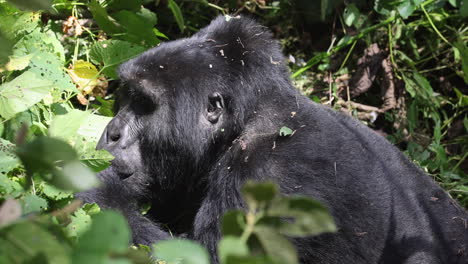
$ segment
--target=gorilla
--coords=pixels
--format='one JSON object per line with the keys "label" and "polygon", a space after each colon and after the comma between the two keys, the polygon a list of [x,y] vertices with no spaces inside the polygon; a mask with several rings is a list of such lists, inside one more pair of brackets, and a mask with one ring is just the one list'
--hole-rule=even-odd
{"label": "gorilla", "polygon": [[[118,112],[104,132],[96,148],[107,150],[115,156],[111,166],[98,175],[104,183],[102,187],[78,194],[77,197],[87,202],[96,202],[103,208],[114,208],[125,215],[132,230],[134,243],[151,244],[177,235],[198,241],[210,251],[213,263],[217,263],[216,246],[221,236],[220,219],[226,210],[245,207],[239,190],[247,180],[276,182],[284,195],[302,194],[318,200],[328,207],[338,228],[337,232],[311,237],[292,239],[297,247],[301,263],[468,263],[468,245],[467,212],[453,200],[427,175],[384,138],[352,118],[311,101],[292,86],[279,44],[268,30],[250,18],[238,18],[220,16],[191,37],[164,43],[121,65],[119,72],[122,84],[118,98]],[[140,204],[150,204],[151,208],[145,216],[140,215]],[[295,132],[286,136],[278,134],[283,125]]]}

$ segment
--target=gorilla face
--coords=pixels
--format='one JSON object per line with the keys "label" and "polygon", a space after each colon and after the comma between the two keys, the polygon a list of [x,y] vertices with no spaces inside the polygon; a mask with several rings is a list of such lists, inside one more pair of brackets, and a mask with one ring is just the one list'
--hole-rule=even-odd
{"label": "gorilla face", "polygon": [[[207,74],[192,67],[198,61],[204,61],[201,55],[187,54],[172,48],[172,52],[161,52],[165,56],[152,55],[152,62],[143,62],[144,56],[132,60],[122,65],[120,72],[122,83],[118,96],[119,109],[117,114],[107,127],[96,148],[108,150],[115,158],[112,162],[112,168],[119,178],[126,182],[137,196],[147,197],[152,195],[145,190],[156,184],[161,190],[175,189],[180,183],[186,186],[196,186],[207,171],[209,166],[216,158],[216,154],[223,150],[228,142],[232,141],[236,135],[235,123],[231,101],[232,95],[226,88],[222,89],[226,84],[222,75],[214,69],[210,77],[220,79],[216,84],[203,82],[201,77]],[[163,45],[157,49],[165,50]]]}

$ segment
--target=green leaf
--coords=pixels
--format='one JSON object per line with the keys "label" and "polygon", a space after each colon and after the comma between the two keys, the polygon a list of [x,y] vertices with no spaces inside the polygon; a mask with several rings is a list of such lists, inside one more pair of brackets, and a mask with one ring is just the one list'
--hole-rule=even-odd
{"label": "green leaf", "polygon": [[219,242],[218,247],[218,252],[221,263],[227,263],[227,258],[230,256],[246,256],[250,253],[249,252],[248,248],[244,241],[243,242],[240,238],[233,236],[224,236],[222,240]]}
{"label": "green leaf", "polygon": [[163,260],[167,263],[196,264],[210,264],[209,256],[207,250],[200,245],[195,242],[187,240],[179,239],[175,239],[163,241],[158,243],[153,246],[153,255],[155,255],[158,260]]}
{"label": "green leaf", "polygon": [[108,4],[106,8],[109,10],[115,11],[124,10],[136,11],[139,10],[142,4],[142,1],[140,0],[134,0],[130,1],[126,0],[111,0],[106,2],[108,2]]}
{"label": "green leaf", "polygon": [[63,68],[63,64],[65,60],[65,52],[64,48],[53,31],[49,30],[44,31],[37,27],[36,29],[23,36],[14,46],[14,56],[23,56],[33,54],[39,58],[33,58],[36,64],[41,64],[41,62],[45,60],[50,60],[45,65],[48,67],[55,66],[54,62]]}
{"label": "green leaf", "polygon": [[448,0],[449,3],[454,7],[459,7],[460,3],[458,2],[461,0]]}
{"label": "green leaf", "polygon": [[6,63],[9,59],[8,57],[12,54],[13,44],[13,42],[9,39],[5,37],[1,31],[0,32],[0,65]]}
{"label": "green leaf", "polygon": [[0,245],[1,251],[5,254],[8,261],[3,263],[39,263],[37,262],[28,262],[39,255],[43,256],[48,264],[71,264],[68,255],[70,251],[66,244],[58,241],[56,237],[40,226],[28,221],[24,221],[0,230]]}
{"label": "green leaf", "polygon": [[275,230],[268,227],[258,225],[254,227],[254,233],[260,242],[267,255],[276,263],[281,264],[285,263],[290,264],[294,264],[298,263],[298,258],[296,250],[292,243],[284,237],[276,232]]}
{"label": "green leaf", "polygon": [[350,4],[348,5],[347,5],[344,11],[343,16],[345,23],[348,27],[356,23],[360,15],[360,13],[358,9],[355,4]]}
{"label": "green leaf", "polygon": [[81,162],[77,161],[67,162],[63,167],[62,170],[55,171],[55,175],[58,175],[53,179],[52,183],[56,186],[65,190],[84,191],[98,186],[99,182],[94,173],[88,167],[84,166]]}
{"label": "green leaf", "polygon": [[8,141],[1,138],[0,139],[0,174],[4,174],[4,175],[20,165],[19,159],[16,157],[15,150],[15,145]]}
{"label": "green leaf", "polygon": [[179,7],[175,1],[173,0],[168,0],[168,6],[172,12],[173,15],[179,28],[181,32],[184,32],[185,26],[184,19],[181,11]]}
{"label": "green leaf", "polygon": [[26,110],[41,100],[47,95],[52,83],[51,81],[39,78],[35,73],[28,71],[22,74],[11,81],[0,85],[0,114],[3,118],[8,119],[18,113]]}
{"label": "green leaf", "polygon": [[73,193],[58,189],[55,187],[45,182],[42,182],[39,186],[39,188],[42,194],[46,196],[48,198],[54,200],[59,200],[72,197],[72,194]]}
{"label": "green leaf", "polygon": [[242,190],[242,194],[249,205],[254,204],[262,204],[267,203],[273,200],[273,198],[277,195],[278,191],[277,185],[271,182],[263,182],[259,183],[248,181],[244,186]]}
{"label": "green leaf", "polygon": [[404,19],[408,18],[416,9],[416,7],[413,2],[414,1],[402,1],[400,5],[397,8],[398,11],[401,17]]}
{"label": "green leaf", "polygon": [[29,64],[33,55],[34,54],[27,54],[29,55],[19,56],[11,56],[7,65],[6,64],[6,69],[9,71],[22,70],[26,68]]}
{"label": "green leaf", "polygon": [[287,136],[292,135],[293,131],[288,127],[284,126],[280,128],[279,135],[282,136]]}
{"label": "green leaf", "polygon": [[222,224],[222,232],[224,236],[238,236],[242,235],[245,226],[246,226],[244,214],[242,211],[238,210],[230,210],[223,215]]}
{"label": "green leaf", "polygon": [[51,174],[50,183],[59,188],[66,190],[82,191],[97,186],[99,182],[92,172],[77,160],[77,155],[71,146],[61,140],[47,137],[39,137],[31,142],[23,145],[19,147],[17,153],[24,165],[28,174],[31,175],[34,173]]}
{"label": "green leaf", "polygon": [[53,137],[59,138],[65,140],[74,145],[74,141],[68,141],[74,138],[78,130],[84,121],[90,114],[90,112],[77,110],[78,109],[74,109],[68,113],[64,115],[58,115],[54,117],[50,126],[49,131],[49,135]]}
{"label": "green leaf", "polygon": [[[119,213],[112,211],[103,211],[92,218],[92,223],[90,227],[80,238],[72,255],[73,263],[95,263],[97,264],[120,263],[118,257],[113,257],[112,253],[123,253],[127,251],[130,239],[130,231],[126,219]],[[124,259],[120,259],[121,262]]]}
{"label": "green leaf", "polygon": [[32,212],[39,212],[43,210],[47,209],[47,202],[46,200],[42,198],[32,194],[27,194],[29,195],[24,196],[20,201],[22,205],[24,214],[28,214]]}
{"label": "green leaf", "polygon": [[0,24],[0,31],[5,38],[11,41],[16,40],[20,37],[31,32],[38,27],[40,20],[40,14],[37,12],[19,12],[3,9],[5,8],[0,8],[0,21],[3,21]]}
{"label": "green leaf", "polygon": [[116,40],[108,40],[95,43],[92,47],[90,53],[91,60],[97,65],[102,65],[103,73],[112,78],[118,79],[117,71],[117,67],[122,63],[138,55],[143,52],[145,48],[131,43],[126,41]]}
{"label": "green leaf", "polygon": [[85,111],[75,109],[64,115],[55,116],[49,129],[50,135],[65,140],[74,147],[78,154],[80,160],[86,165],[91,168],[94,172],[98,172],[108,167],[109,161],[113,159],[113,156],[105,150],[96,150],[95,148],[103,131],[112,118],[95,115]]}
{"label": "green leaf", "polygon": [[374,3],[374,10],[378,13],[382,15],[388,16],[392,13],[390,12],[396,7],[394,6],[400,2],[398,1],[379,0],[375,0]]}
{"label": "green leaf", "polygon": [[156,25],[157,23],[157,17],[155,13],[146,8],[145,8],[142,6],[141,8],[136,14],[142,18],[146,23],[152,27]]}
{"label": "green leaf", "polygon": [[11,3],[17,7],[23,10],[34,10],[32,11],[41,10],[51,10],[52,0],[6,0]]}
{"label": "green leaf", "polygon": [[120,38],[142,46],[151,47],[159,43],[160,42],[156,35],[153,31],[153,25],[145,19],[137,14],[126,10],[122,10],[112,15],[118,22],[121,25],[125,28],[125,32]]}
{"label": "green leaf", "polygon": [[80,236],[90,228],[92,222],[91,220],[91,216],[87,214],[84,210],[80,208],[76,211],[70,217],[70,222],[66,227],[65,229],[69,237],[76,238],[80,237]]}
{"label": "green leaf", "polygon": [[[110,17],[105,8],[100,5],[98,1],[94,0],[91,0],[88,5],[89,10],[93,16],[96,22],[101,29],[110,34],[122,33],[124,31],[121,27],[114,19]],[[128,2],[132,2],[134,1],[130,1]]]}
{"label": "green leaf", "polygon": [[301,197],[282,197],[274,201],[268,209],[266,214],[269,216],[275,216],[279,219],[282,218],[295,219],[292,221],[281,221],[275,223],[277,231],[283,234],[291,236],[308,236],[317,235],[326,232],[336,232],[336,227],[332,217],[324,206],[318,202],[306,197]]}
{"label": "green leaf", "polygon": [[58,57],[52,54],[39,52],[40,53],[35,53],[30,63],[30,71],[36,73],[36,75],[53,83],[52,84],[49,90],[56,89],[59,91],[66,91],[77,92],[76,86],[72,82],[70,76],[66,73],[62,63]]}
{"label": "green leaf", "polygon": [[6,196],[17,197],[23,194],[24,190],[20,184],[16,181],[11,180],[11,179],[4,174],[0,174],[0,194],[5,197]]}
{"label": "green leaf", "polygon": [[96,203],[86,203],[82,208],[86,213],[90,215],[94,215],[100,212],[101,211],[99,207]]}

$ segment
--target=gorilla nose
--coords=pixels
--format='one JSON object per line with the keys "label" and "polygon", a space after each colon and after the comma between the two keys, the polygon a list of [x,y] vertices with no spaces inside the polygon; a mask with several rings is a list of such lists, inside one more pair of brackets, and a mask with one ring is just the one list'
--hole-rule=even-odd
{"label": "gorilla nose", "polygon": [[120,130],[115,128],[112,124],[109,124],[105,129],[96,147],[97,150],[104,149],[109,149],[105,147],[109,147],[112,143],[116,143],[120,140],[121,136]]}

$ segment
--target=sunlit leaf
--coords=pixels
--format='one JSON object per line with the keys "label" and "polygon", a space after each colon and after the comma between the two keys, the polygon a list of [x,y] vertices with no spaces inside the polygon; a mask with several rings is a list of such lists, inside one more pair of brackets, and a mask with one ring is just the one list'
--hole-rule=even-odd
{"label": "sunlit leaf", "polygon": [[193,241],[186,240],[180,239],[175,239],[173,240],[169,240],[163,241],[158,243],[153,246],[153,253],[158,260],[163,260],[167,263],[172,263],[177,262],[185,264],[210,264],[209,256],[207,250],[200,245]]}
{"label": "sunlit leaf", "polygon": [[143,52],[145,48],[131,43],[126,41],[116,40],[107,40],[98,42],[92,46],[90,53],[91,60],[97,65],[102,65],[102,71],[108,76],[115,79],[118,79],[117,71],[117,67],[122,63],[138,55]]}
{"label": "sunlit leaf", "polygon": [[41,78],[34,73],[29,71],[22,74],[11,81],[0,85],[0,114],[3,118],[8,119],[12,117],[17,113],[24,111],[38,102],[47,95],[52,83],[51,81]]}
{"label": "sunlit leaf", "polygon": [[347,26],[351,26],[356,23],[360,15],[360,13],[355,4],[350,4],[348,5],[347,5],[344,11],[343,16],[345,23]]}
{"label": "sunlit leaf", "polygon": [[22,205],[24,215],[33,212],[39,212],[43,210],[47,209],[47,201],[44,199],[38,196],[31,194],[27,194],[29,195],[24,196],[20,201]]}

